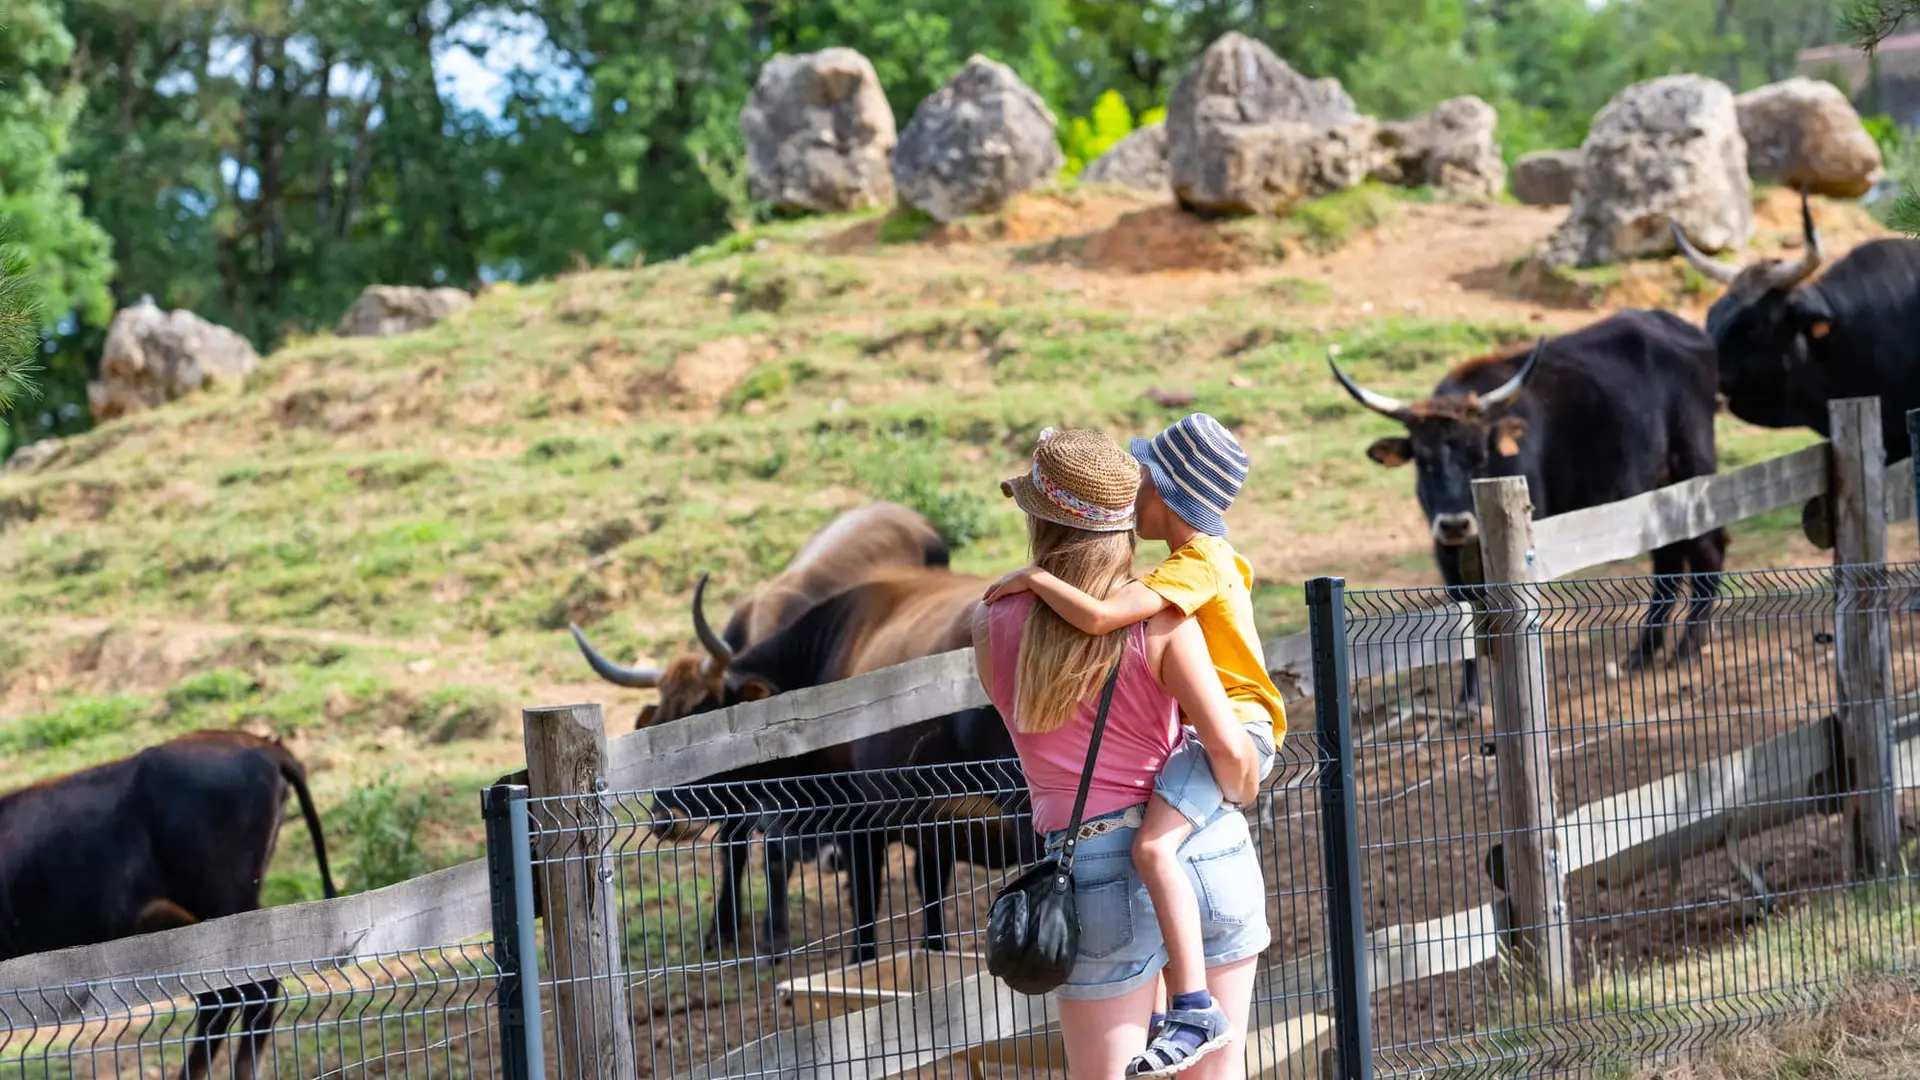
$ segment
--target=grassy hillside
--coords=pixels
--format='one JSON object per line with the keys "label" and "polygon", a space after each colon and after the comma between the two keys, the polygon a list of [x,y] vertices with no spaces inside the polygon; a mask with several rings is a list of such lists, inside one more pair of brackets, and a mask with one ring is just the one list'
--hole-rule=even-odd
{"label": "grassy hillside", "polygon": [[[1393,425],[1356,407],[1325,374],[1330,342],[1357,376],[1388,391],[1417,395],[1460,357],[1589,320],[1593,311],[1541,307],[1502,289],[1517,243],[1554,220],[1531,208],[1438,206],[1361,191],[1288,223],[1213,226],[1116,194],[1085,192],[1028,198],[997,218],[938,229],[909,218],[820,220],[777,226],[671,263],[489,290],[471,312],[428,331],[382,340],[310,338],[272,355],[244,387],[103,425],[46,469],[0,481],[0,788],[112,758],[185,729],[236,725],[283,734],[311,767],[335,844],[349,853],[349,888],[472,854],[478,842],[476,787],[518,763],[518,707],[580,699],[606,701],[611,727],[627,729],[641,699],[592,680],[563,629],[578,620],[617,656],[661,658],[684,646],[692,581],[711,571],[719,608],[783,564],[804,537],[840,510],[879,497],[925,511],[956,544],[956,570],[997,575],[1022,561],[1021,521],[994,482],[1020,468],[1041,426],[1095,425],[1123,439],[1203,409],[1235,428],[1254,461],[1249,486],[1230,519],[1234,538],[1260,572],[1259,613],[1268,634],[1299,628],[1299,582],[1336,572],[1356,586],[1423,583],[1433,577],[1408,471],[1377,468],[1362,450]],[[1735,563],[1819,560],[1784,512],[1736,535]],[[1722,464],[1753,461],[1808,443],[1807,432],[1761,432],[1722,418]],[[282,844],[275,896],[314,895],[304,838]]]}

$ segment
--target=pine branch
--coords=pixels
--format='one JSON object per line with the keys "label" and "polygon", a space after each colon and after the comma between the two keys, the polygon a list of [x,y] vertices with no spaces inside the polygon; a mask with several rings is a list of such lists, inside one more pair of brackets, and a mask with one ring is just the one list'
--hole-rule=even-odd
{"label": "pine branch", "polygon": [[1911,236],[1920,236],[1920,190],[1909,184],[1890,208],[1887,221],[1889,228]]}
{"label": "pine branch", "polygon": [[1902,19],[1914,14],[1920,14],[1920,0],[1857,0],[1840,15],[1840,31],[1864,50],[1871,50],[1893,33]]}
{"label": "pine branch", "polygon": [[33,389],[32,375],[38,370],[41,316],[35,285],[27,275],[24,261],[18,253],[0,249],[0,413],[9,409],[19,397]]}

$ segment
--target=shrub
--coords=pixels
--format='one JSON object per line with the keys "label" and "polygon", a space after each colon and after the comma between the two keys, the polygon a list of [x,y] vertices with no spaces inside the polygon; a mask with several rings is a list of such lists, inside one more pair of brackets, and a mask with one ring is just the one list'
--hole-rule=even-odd
{"label": "shrub", "polygon": [[862,484],[875,499],[895,502],[908,507],[926,517],[950,547],[960,548],[982,536],[987,528],[988,504],[983,497],[971,489],[946,484],[941,458],[917,444],[899,440],[859,470]]}
{"label": "shrub", "polygon": [[370,785],[354,789],[334,812],[336,826],[330,831],[343,839],[351,855],[345,866],[345,879],[353,891],[367,891],[420,876],[427,871],[426,860],[420,846],[418,833],[427,809],[424,796],[405,799],[390,773]]}
{"label": "shrub", "polygon": [[1161,122],[1165,115],[1165,108],[1150,108],[1135,118],[1118,91],[1108,90],[1097,99],[1088,116],[1071,118],[1061,134],[1062,147],[1066,160],[1064,175],[1077,176],[1089,164],[1137,128]]}

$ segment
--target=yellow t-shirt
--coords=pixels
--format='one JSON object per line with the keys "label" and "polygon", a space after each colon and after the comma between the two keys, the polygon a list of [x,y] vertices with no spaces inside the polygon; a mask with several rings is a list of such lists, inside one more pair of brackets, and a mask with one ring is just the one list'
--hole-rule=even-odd
{"label": "yellow t-shirt", "polygon": [[1250,566],[1224,538],[1201,534],[1172,553],[1141,581],[1179,611],[1196,619],[1228,699],[1244,723],[1263,713],[1273,724],[1273,742],[1277,748],[1288,728],[1280,695],[1267,672],[1255,624],[1250,593],[1254,577]]}

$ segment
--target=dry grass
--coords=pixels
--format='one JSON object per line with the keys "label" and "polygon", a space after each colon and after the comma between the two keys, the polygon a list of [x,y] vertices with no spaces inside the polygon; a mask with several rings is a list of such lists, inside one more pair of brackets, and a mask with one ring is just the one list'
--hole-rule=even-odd
{"label": "dry grass", "polygon": [[1735,1038],[1709,1053],[1685,1061],[1635,1070],[1635,1080],[1901,1080],[1920,1075],[1920,981],[1911,978],[1862,980],[1845,986],[1827,1006],[1803,1016],[1785,1020],[1766,1031]]}

